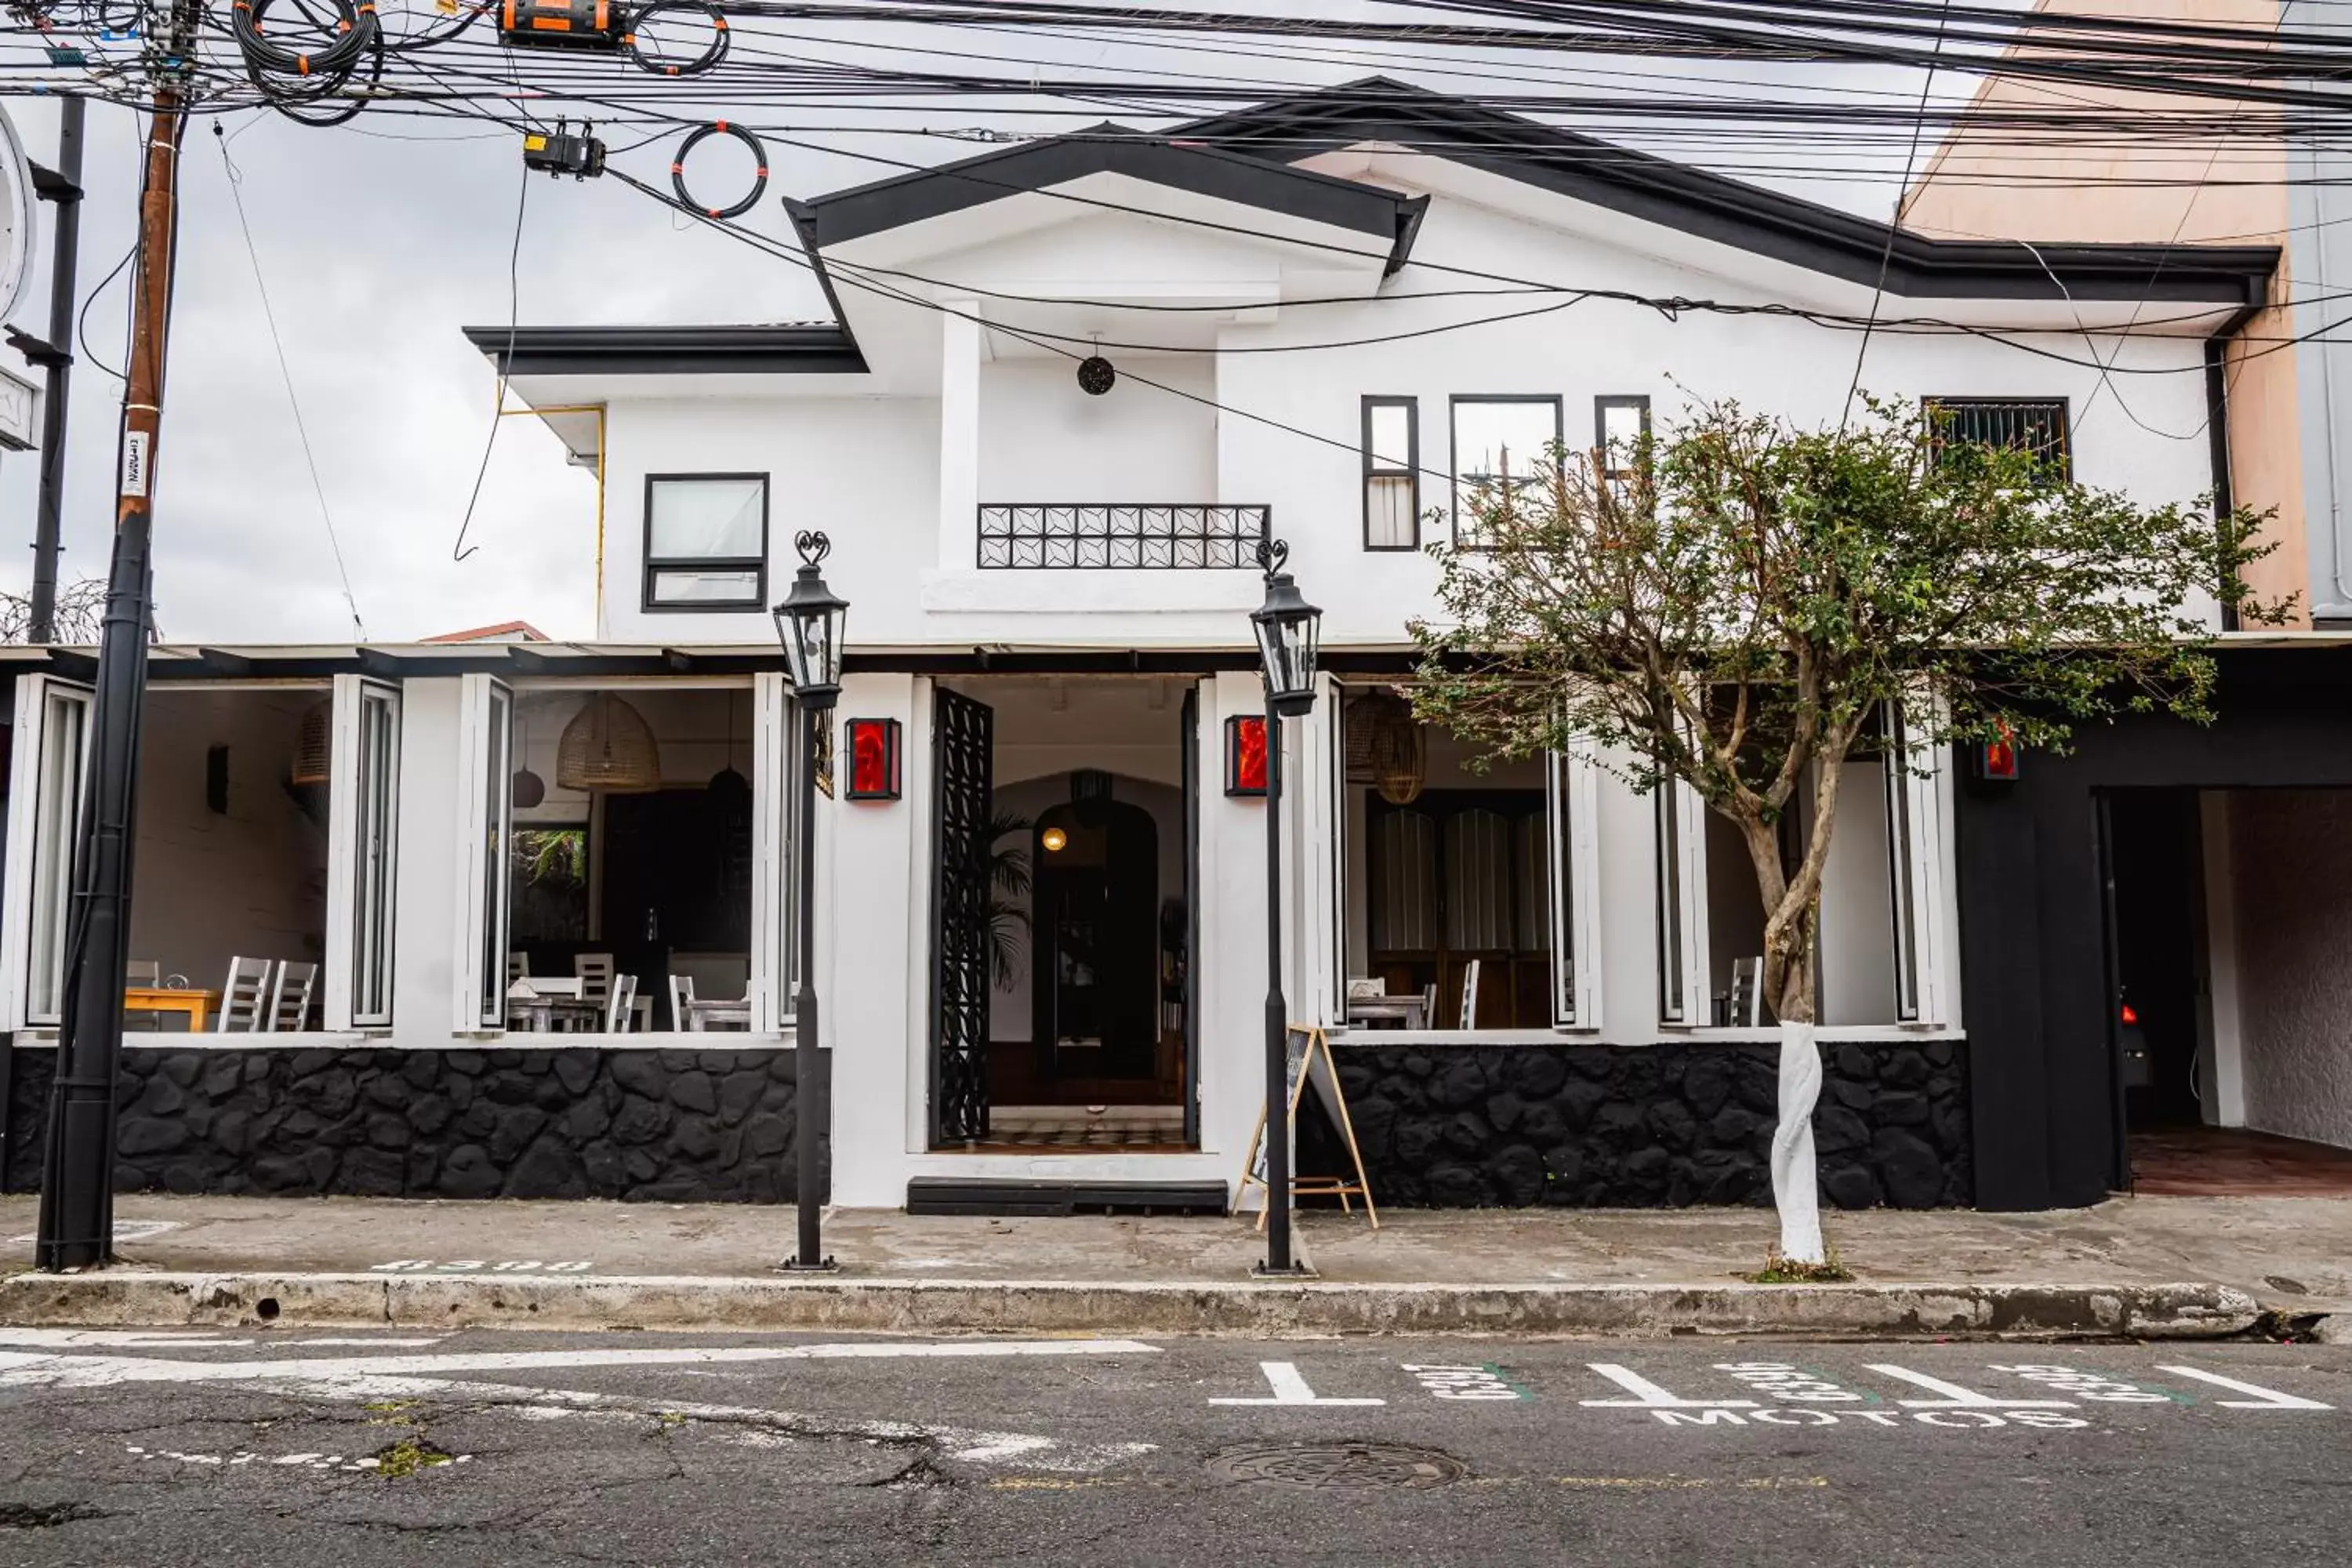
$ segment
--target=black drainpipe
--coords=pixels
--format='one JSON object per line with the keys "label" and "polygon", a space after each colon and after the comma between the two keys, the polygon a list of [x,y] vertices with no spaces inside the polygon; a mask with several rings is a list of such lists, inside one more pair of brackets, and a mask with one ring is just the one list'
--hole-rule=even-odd
{"label": "black drainpipe", "polygon": [[[2265,307],[2263,302],[2251,301],[2238,310],[2204,342],[2204,356],[2210,459],[2216,516],[2226,519],[2235,509],[2228,420],[2227,351],[2231,342]],[[2239,614],[2233,604],[2222,605],[2222,631],[2241,630]],[[2266,289],[2266,283],[2248,283],[2249,295]]]}

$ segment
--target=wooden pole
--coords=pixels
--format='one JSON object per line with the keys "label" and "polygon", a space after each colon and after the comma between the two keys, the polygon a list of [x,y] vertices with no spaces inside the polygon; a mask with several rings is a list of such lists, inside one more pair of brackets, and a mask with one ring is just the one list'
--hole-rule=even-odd
{"label": "wooden pole", "polygon": [[131,329],[119,457],[118,523],[93,704],[85,809],[79,826],[61,1021],[36,1253],[38,1267],[53,1271],[99,1266],[112,1260],[111,1182],[115,1129],[115,1081],[121,1040],[135,816],[135,784],[151,601],[151,509],[160,437],[177,221],[176,176],[186,116],[178,75],[185,70],[194,11],[179,2],[163,13],[164,47],[150,57],[158,73],[149,126]]}

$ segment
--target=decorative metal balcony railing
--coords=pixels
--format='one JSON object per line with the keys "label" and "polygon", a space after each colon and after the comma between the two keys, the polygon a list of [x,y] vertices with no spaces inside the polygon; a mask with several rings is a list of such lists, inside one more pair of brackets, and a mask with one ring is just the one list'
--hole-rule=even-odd
{"label": "decorative metal balcony railing", "polygon": [[1073,504],[1069,505],[983,505],[979,508],[978,565],[983,569],[1257,569],[1261,544],[1270,537],[1270,508],[1261,505],[1164,505]]}

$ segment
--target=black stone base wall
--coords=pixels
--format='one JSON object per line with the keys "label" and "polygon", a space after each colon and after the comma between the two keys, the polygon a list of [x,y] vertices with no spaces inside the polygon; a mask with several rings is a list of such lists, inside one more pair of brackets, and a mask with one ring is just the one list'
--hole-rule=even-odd
{"label": "black stone base wall", "polygon": [[[184,1193],[477,1198],[600,1198],[677,1202],[790,1202],[795,1198],[796,1058],[793,1051],[605,1050],[577,1048],[469,1050],[129,1048],[122,1053],[115,1189]],[[37,1190],[54,1051],[16,1051],[8,1175],[13,1191]]]}
{"label": "black stone base wall", "polygon": [[[1377,1203],[1384,1205],[1452,1207],[1555,1205],[1591,1207],[1765,1205],[1771,1201],[1769,1152],[1777,1110],[1777,1045],[1670,1043],[1633,1047],[1566,1043],[1531,1046],[1336,1046],[1339,1076]],[[1969,1205],[1974,1200],[1966,1044],[1937,1040],[1918,1044],[1823,1044],[1825,1082],[1814,1120],[1822,1197],[1837,1207]],[[1301,1110],[1299,1170],[1312,1174],[1341,1171],[1345,1151],[1322,1114]]]}

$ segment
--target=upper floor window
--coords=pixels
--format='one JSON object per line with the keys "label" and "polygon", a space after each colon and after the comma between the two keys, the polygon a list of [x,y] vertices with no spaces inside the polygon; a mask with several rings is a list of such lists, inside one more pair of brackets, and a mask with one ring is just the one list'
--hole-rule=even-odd
{"label": "upper floor window", "polygon": [[1606,479],[1623,479],[1632,478],[1643,440],[1651,435],[1651,404],[1647,395],[1605,395],[1595,398],[1595,433]]}
{"label": "upper floor window", "polygon": [[767,531],[767,475],[655,475],[647,479],[644,606],[647,610],[727,610],[764,608]]}
{"label": "upper floor window", "polygon": [[1451,403],[1455,543],[1470,547],[1478,543],[1477,506],[1492,503],[1498,489],[1516,492],[1538,482],[1550,468],[1553,449],[1563,440],[1561,399],[1555,395],[1456,395]]}
{"label": "upper floor window", "polygon": [[2035,456],[2046,479],[2062,483],[2071,479],[2071,448],[2068,403],[2063,399],[2001,399],[1930,396],[1923,401],[1927,413],[1937,424],[1934,438],[1939,453],[1955,447],[1981,446],[2025,451]]}
{"label": "upper floor window", "polygon": [[1366,396],[1362,405],[1364,481],[1364,546],[1370,551],[1408,551],[1419,548],[1419,468],[1417,400],[1407,397]]}

